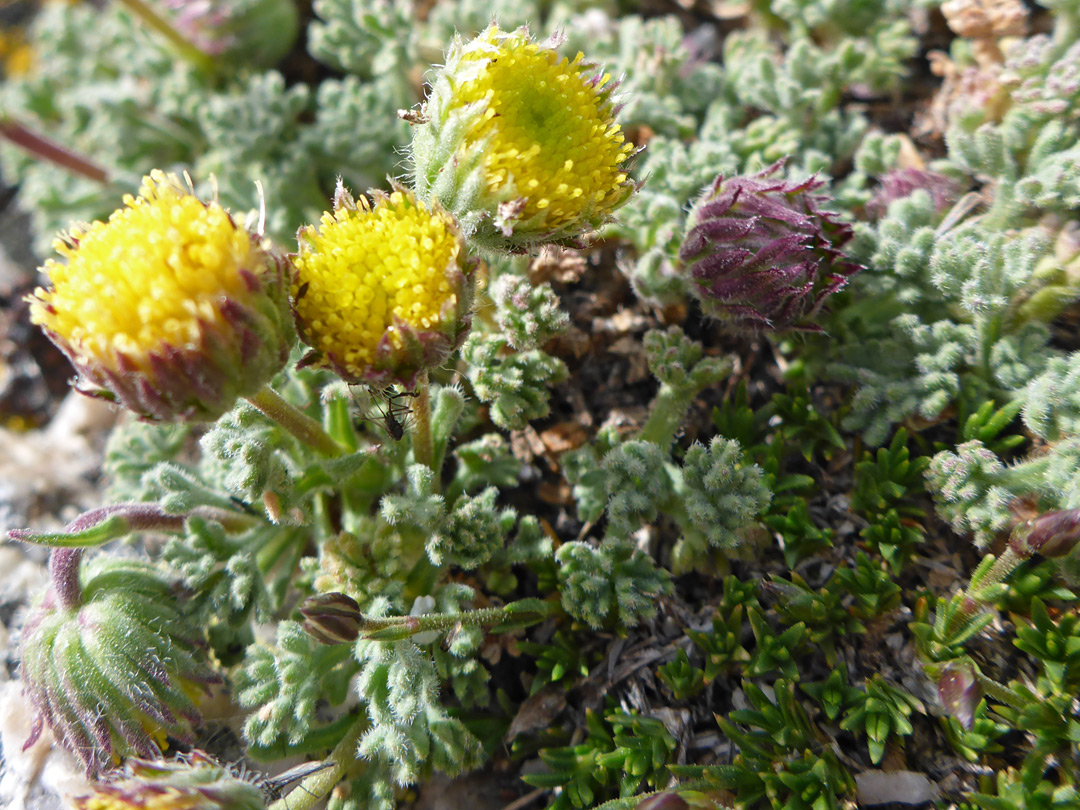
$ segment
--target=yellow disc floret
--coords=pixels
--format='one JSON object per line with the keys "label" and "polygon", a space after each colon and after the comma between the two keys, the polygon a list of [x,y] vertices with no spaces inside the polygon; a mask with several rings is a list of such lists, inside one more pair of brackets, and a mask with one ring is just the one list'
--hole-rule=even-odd
{"label": "yellow disc floret", "polygon": [[67,341],[81,359],[112,363],[120,353],[142,368],[149,368],[149,355],[164,345],[187,348],[198,344],[204,325],[221,323],[219,304],[223,297],[246,297],[248,291],[241,270],[252,269],[253,240],[218,203],[205,204],[183,189],[176,177],[157,172],[145,179],[138,197],[126,196],[122,207],[105,222],[78,228],[56,240],[55,248],[67,261],[48,260],[45,265],[52,289],[38,289],[30,300],[31,319]]}
{"label": "yellow disc floret", "polygon": [[372,380],[373,371],[389,371],[398,364],[392,355],[412,348],[418,335],[447,335],[458,328],[452,323],[467,304],[463,287],[464,247],[454,220],[441,209],[431,210],[402,189],[389,194],[373,193],[374,205],[362,196],[357,203],[339,186],[336,209],[323,215],[318,228],[308,228],[301,234],[299,255],[295,259],[297,274],[293,289],[297,319],[302,337],[327,364],[351,381]]}
{"label": "yellow disc floret", "polygon": [[484,113],[472,125],[466,138],[476,143],[491,138],[485,163],[488,190],[495,193],[511,181],[525,201],[519,218],[527,221],[543,211],[545,227],[557,229],[576,222],[593,209],[612,210],[626,198],[627,173],[622,166],[634,147],[626,141],[603,91],[610,77],[590,75],[579,52],[572,62],[553,50],[531,41],[524,33],[503,34],[493,25],[478,40],[491,48],[469,48],[462,60],[485,63],[480,73],[460,86],[454,101],[460,106],[486,101]]}

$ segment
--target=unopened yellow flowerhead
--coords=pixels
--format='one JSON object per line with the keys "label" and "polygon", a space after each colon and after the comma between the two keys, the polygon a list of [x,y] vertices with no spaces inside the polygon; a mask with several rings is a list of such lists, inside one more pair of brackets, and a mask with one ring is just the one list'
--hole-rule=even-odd
{"label": "unopened yellow flowerhead", "polygon": [[263,791],[251,783],[233,775],[224,767],[200,751],[195,750],[180,759],[171,761],[129,760],[124,772],[94,786],[91,794],[75,799],[75,810],[265,810],[267,803]]}
{"label": "unopened yellow flowerhead", "polygon": [[48,260],[43,268],[51,283],[29,297],[31,317],[70,358],[90,392],[114,398],[146,419],[203,421],[215,419],[231,407],[238,397],[255,393],[284,365],[294,338],[287,293],[291,270],[284,256],[274,253],[265,239],[240,227],[219,203],[199,201],[175,176],[156,171],[144,179],[138,197],[125,196],[124,205],[105,222],[76,226],[56,240],[55,249],[65,261]]}
{"label": "unopened yellow flowerhead", "polygon": [[420,372],[441,364],[466,336],[472,301],[473,265],[467,259],[463,239],[453,218],[438,205],[429,207],[402,188],[388,194],[376,191],[355,201],[339,182],[333,211],[325,213],[318,226],[301,230],[293,294],[300,337],[314,350],[303,362],[329,367],[350,383],[364,383],[381,388],[396,382],[410,387]]}
{"label": "unopened yellow flowerhead", "polygon": [[416,186],[422,199],[436,198],[461,220],[471,239],[484,246],[513,251],[548,242],[570,243],[587,230],[599,226],[630,197],[634,187],[628,177],[626,162],[634,149],[615,120],[614,83],[579,54],[571,60],[556,52],[557,40],[536,44],[523,28],[508,34],[493,24],[469,44],[456,38],[447,56],[447,63],[434,81],[414,135],[413,152]]}

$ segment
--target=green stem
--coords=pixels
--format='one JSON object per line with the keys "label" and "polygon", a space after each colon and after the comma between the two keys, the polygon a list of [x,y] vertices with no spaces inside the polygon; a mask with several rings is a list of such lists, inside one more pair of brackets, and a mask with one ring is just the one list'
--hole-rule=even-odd
{"label": "green stem", "polygon": [[330,618],[335,626],[332,640],[324,643],[337,643],[358,638],[373,641],[399,641],[421,633],[445,634],[465,626],[488,626],[499,632],[541,622],[559,608],[551,602],[533,598],[520,600],[501,607],[493,607],[455,613],[380,617],[367,616],[360,612],[354,600],[342,594],[325,594],[308,598],[299,609],[309,623],[321,633],[324,628],[320,623]]}
{"label": "green stem", "polygon": [[179,54],[198,68],[208,73],[214,73],[216,66],[214,59],[187,39],[165,18],[157,13],[152,7],[142,0],[119,0],[132,14],[143,21],[146,25],[160,34],[177,50]]}
{"label": "green stem", "polygon": [[1080,17],[1065,8],[1059,8],[1055,14],[1053,34],[1054,52],[1054,60],[1060,58],[1068,48],[1076,41],[1078,32],[1080,28]]}
{"label": "green stem", "polygon": [[982,225],[989,230],[1004,230],[1009,226],[1015,207],[1015,184],[1011,179],[1000,178],[997,182],[994,192],[994,200],[990,209],[982,219]]}
{"label": "green stem", "polygon": [[1031,702],[1005,685],[976,672],[976,680],[985,693],[999,702],[1021,710],[1027,708]]}
{"label": "green stem", "polygon": [[644,441],[652,442],[666,449],[670,446],[689,408],[691,396],[683,389],[663,384],[654,399],[650,411],[649,417],[638,438]]}
{"label": "green stem", "polygon": [[412,439],[413,452],[416,462],[428,467],[435,473],[436,487],[440,472],[433,467],[434,451],[431,420],[432,413],[431,408],[430,383],[427,372],[423,372],[419,377],[416,386],[417,393],[413,405],[413,412],[415,419],[415,427]]}
{"label": "green stem", "polygon": [[58,532],[43,533],[18,529],[8,531],[8,537],[13,540],[60,548],[88,547],[99,546],[114,539],[139,531],[164,533],[182,531],[189,517],[196,516],[220,523],[225,530],[230,533],[243,531],[258,523],[259,519],[249,515],[209,506],[196,507],[189,512],[168,513],[157,503],[120,503],[98,508],[84,513]]}
{"label": "green stem", "polygon": [[359,637],[371,640],[400,640],[416,634],[430,631],[446,633],[460,626],[495,626],[509,624],[520,626],[542,621],[550,612],[550,604],[541,600],[529,599],[511,603],[503,607],[494,607],[447,614],[430,614],[418,616],[371,617],[359,614]]}
{"label": "green stem", "polygon": [[1028,493],[1038,491],[1042,484],[1042,478],[1054,459],[1051,453],[1044,456],[1026,461],[1022,463],[1007,467],[994,476],[994,482],[1007,488],[1024,493]]}
{"label": "green stem", "polygon": [[287,796],[282,797],[272,804],[269,810],[310,810],[320,803],[340,781],[350,777],[362,762],[357,755],[356,748],[360,737],[368,728],[368,720],[365,714],[361,714],[337,744],[327,759],[333,766],[314,774],[304,781]]}
{"label": "green stem", "polygon": [[289,547],[297,538],[297,530],[291,526],[280,530],[272,539],[256,552],[256,562],[261,574],[267,575]]}
{"label": "green stem", "polygon": [[340,529],[336,526],[329,493],[325,492],[317,492],[312,499],[313,525],[316,529],[315,537],[319,543],[337,535]]}
{"label": "green stem", "polygon": [[1011,547],[1006,546],[1000,557],[994,563],[990,570],[977,584],[977,589],[971,598],[978,599],[977,593],[1005,581],[1004,580],[1025,560],[1014,552]]}
{"label": "green stem", "polygon": [[989,571],[975,582],[970,583],[964,592],[959,609],[950,619],[945,631],[945,639],[959,631],[967,622],[986,608],[986,603],[979,595],[999,584],[1021,564],[1024,560],[1007,546],[1001,556],[995,560]]}
{"label": "green stem", "polygon": [[260,391],[247,399],[253,406],[305,444],[327,456],[336,457],[344,454],[347,450],[325,432],[319,423],[290,404],[268,386],[264,386]]}
{"label": "green stem", "polygon": [[990,381],[994,379],[993,349],[1000,339],[1002,330],[1002,317],[998,314],[981,316],[976,319],[976,325],[980,346],[980,363],[983,375],[983,380]]}

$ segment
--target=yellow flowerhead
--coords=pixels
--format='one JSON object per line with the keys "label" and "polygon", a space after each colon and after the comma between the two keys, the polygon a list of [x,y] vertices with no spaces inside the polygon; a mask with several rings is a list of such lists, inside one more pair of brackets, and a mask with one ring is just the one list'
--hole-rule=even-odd
{"label": "yellow flowerhead", "polygon": [[263,791],[249,782],[232,775],[222,766],[196,749],[179,760],[169,761],[128,760],[124,774],[93,786],[93,794],[75,799],[75,810],[265,810],[267,803]]}
{"label": "yellow flowerhead", "polygon": [[416,187],[422,199],[437,199],[462,222],[471,239],[488,248],[519,251],[540,243],[571,242],[587,230],[599,226],[630,197],[634,187],[627,174],[626,162],[634,149],[615,120],[614,84],[578,54],[572,61],[557,54],[557,40],[541,44],[531,41],[525,28],[507,34],[493,24],[468,45],[456,38],[420,115],[412,146]]}
{"label": "yellow flowerhead", "polygon": [[356,202],[339,181],[332,212],[325,213],[318,227],[310,226],[301,231],[293,292],[297,322],[302,339],[314,350],[302,362],[331,368],[348,382],[384,387],[396,382],[410,387],[419,373],[442,363],[463,340],[468,329],[472,295],[472,264],[467,261],[463,240],[454,219],[439,206],[428,207],[403,188],[388,194],[376,191]]}
{"label": "yellow flowerhead", "polygon": [[255,393],[284,365],[295,336],[287,296],[291,272],[286,259],[273,253],[264,239],[241,228],[217,202],[200,202],[175,176],[156,171],[144,179],[138,197],[125,196],[124,207],[113,213],[108,221],[76,226],[56,240],[55,249],[66,261],[47,260],[43,268],[51,284],[29,296],[31,317],[65,353],[80,373],[82,390],[115,399],[146,419],[197,421],[213,420],[232,407],[237,397]]}

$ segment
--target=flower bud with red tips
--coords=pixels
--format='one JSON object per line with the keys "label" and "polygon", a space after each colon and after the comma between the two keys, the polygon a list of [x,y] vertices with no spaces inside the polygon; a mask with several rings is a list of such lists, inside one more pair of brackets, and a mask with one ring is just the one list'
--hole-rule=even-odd
{"label": "flower bud with red tips", "polygon": [[339,181],[332,212],[325,213],[318,226],[307,226],[300,231],[293,292],[297,324],[302,340],[312,348],[301,364],[330,368],[347,382],[382,389],[397,384],[410,389],[422,373],[443,363],[464,340],[471,323],[476,264],[466,253],[464,241],[455,220],[437,203],[427,206],[406,189],[396,188],[390,195],[379,191],[354,199]]}
{"label": "flower bud with red tips", "polygon": [[639,802],[634,808],[634,810],[690,810],[690,805],[673,790],[669,790],[651,795]]}
{"label": "flower bud with red tips", "polygon": [[358,604],[355,600],[343,593],[332,592],[306,598],[299,611],[304,616],[303,629],[320,643],[328,645],[353,642],[358,638],[362,616]]}
{"label": "flower bud with red tips", "polygon": [[1051,558],[1058,558],[1068,555],[1080,542],[1080,508],[1046,513],[1018,525],[1011,534],[1008,543],[1010,549],[1020,558],[1027,559],[1036,554]]}
{"label": "flower bud with red tips", "polygon": [[494,23],[468,43],[456,36],[431,84],[431,89],[420,113],[410,116],[416,123],[412,152],[414,178],[418,196],[425,201],[437,200],[457,217],[471,243],[500,252],[522,253],[544,244],[577,244],[584,233],[600,227],[637,189],[627,172],[627,162],[635,149],[616,120],[619,106],[615,93],[618,83],[579,53],[570,60],[559,53],[560,34],[543,43],[534,41],[525,27],[509,33]]}
{"label": "flower bud with red tips", "polygon": [[107,222],[75,227],[55,241],[56,250],[66,261],[48,260],[43,268],[51,282],[28,298],[31,318],[69,358],[79,374],[79,390],[116,401],[146,420],[213,421],[232,408],[238,398],[255,394],[284,366],[296,337],[287,295],[292,271],[284,255],[274,251],[262,236],[247,232],[216,202],[205,203],[190,194],[177,177],[156,171],[144,179],[138,198],[129,195]]}
{"label": "flower bud with red tips", "polygon": [[814,176],[801,181],[789,181],[778,177],[784,162],[780,161],[756,175],[726,179],[722,175],[692,209],[679,259],[691,289],[707,314],[722,320],[736,331],[786,330],[821,331],[814,321],[828,296],[843,288],[860,266],[846,259],[838,249],[852,237],[851,227],[820,207],[825,198],[811,193],[825,184]]}
{"label": "flower bud with red tips", "polygon": [[54,584],[41,604],[31,613],[22,632],[21,675],[26,693],[38,714],[28,746],[34,742],[47,723],[57,741],[79,759],[89,774],[98,774],[128,755],[157,758],[167,737],[190,743],[199,720],[198,695],[209,693],[209,684],[221,680],[206,662],[198,627],[186,613],[181,590],[171,576],[153,564],[127,559],[95,558],[74,574],[78,583],[56,574],[69,558],[77,568],[81,550],[58,549],[50,563]]}
{"label": "flower bud with red tips", "polygon": [[937,682],[938,693],[942,704],[951,716],[957,719],[964,728],[970,729],[974,722],[974,713],[983,695],[972,664],[962,661],[951,662],[941,673]]}
{"label": "flower bud with red tips", "polygon": [[128,760],[123,772],[94,785],[90,794],[76,798],[74,804],[75,810],[265,810],[267,803],[265,794],[257,785],[233,775],[226,768],[197,749],[173,761]]}

